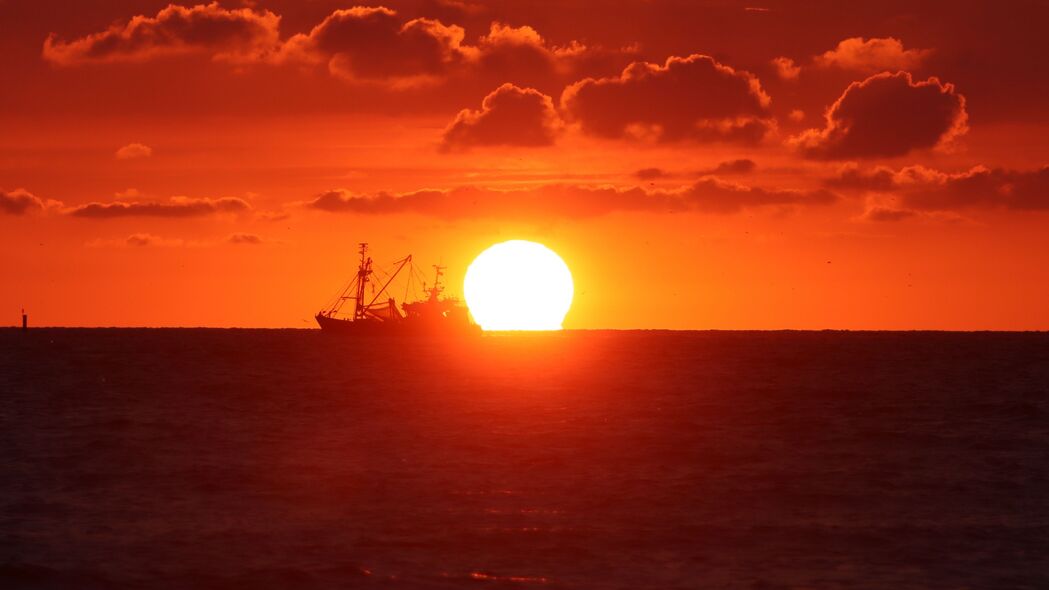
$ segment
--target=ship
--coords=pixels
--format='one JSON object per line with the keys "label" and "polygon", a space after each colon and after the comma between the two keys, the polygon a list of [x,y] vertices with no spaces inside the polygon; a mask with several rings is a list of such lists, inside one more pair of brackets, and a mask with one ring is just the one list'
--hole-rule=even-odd
{"label": "ship", "polygon": [[[414,265],[411,254],[394,262],[392,272],[386,272],[376,268],[368,252],[368,243],[359,243],[359,266],[356,274],[330,304],[316,314],[315,319],[322,330],[329,333],[348,334],[427,333],[442,334],[479,332],[480,328],[474,323],[465,305],[457,298],[445,296],[442,281],[446,267],[434,264],[434,280],[429,288],[422,282],[423,296],[413,301],[402,301],[399,307],[392,293],[392,286],[399,277],[405,278],[405,300],[409,295],[412,285],[420,283],[421,275]],[[348,309],[352,301],[352,312]]]}

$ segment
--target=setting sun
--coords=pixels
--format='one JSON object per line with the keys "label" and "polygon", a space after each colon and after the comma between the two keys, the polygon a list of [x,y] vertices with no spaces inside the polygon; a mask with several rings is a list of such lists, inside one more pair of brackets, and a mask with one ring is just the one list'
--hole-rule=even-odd
{"label": "setting sun", "polygon": [[494,245],[478,255],[467,270],[464,282],[464,292],[468,307],[475,320],[485,330],[559,330],[572,302],[574,288],[571,274],[565,262],[554,252],[542,244],[520,240],[513,240]]}

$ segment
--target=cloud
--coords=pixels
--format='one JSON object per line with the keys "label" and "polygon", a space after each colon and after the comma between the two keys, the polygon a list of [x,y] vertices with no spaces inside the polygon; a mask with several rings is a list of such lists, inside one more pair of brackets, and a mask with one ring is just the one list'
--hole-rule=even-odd
{"label": "cloud", "polygon": [[658,209],[672,205],[660,195],[653,196],[639,189],[598,188],[550,185],[534,189],[504,191],[475,187],[462,187],[449,190],[423,190],[409,193],[397,194],[383,192],[369,195],[356,194],[343,190],[336,190],[323,193],[306,205],[311,208],[332,212],[349,212],[361,214],[381,214],[414,213],[449,219],[506,217],[520,220],[555,217],[580,218],[600,216],[614,211]]}
{"label": "cloud", "polygon": [[634,176],[640,180],[654,180],[668,176],[668,173],[663,169],[655,167],[650,167],[641,169],[635,172]]}
{"label": "cloud", "polygon": [[949,83],[942,83],[934,77],[916,83],[907,71],[891,74],[886,72],[849,85],[825,115],[826,122],[824,129],[810,129],[790,139],[789,143],[798,148],[805,157],[817,159],[846,159],[902,156],[914,150],[948,146],[954,140],[968,131],[965,98]]}
{"label": "cloud", "polygon": [[536,84],[547,80],[553,75],[571,75],[576,68],[590,59],[600,58],[597,48],[588,48],[575,40],[564,46],[551,46],[534,28],[527,26],[515,27],[493,21],[487,34],[479,39],[476,55],[476,64],[482,76],[506,80],[508,75],[521,84]]}
{"label": "cloud", "polygon": [[784,80],[797,80],[800,75],[801,69],[791,58],[780,56],[771,60],[771,64],[775,67],[777,75]]}
{"label": "cloud", "polygon": [[[146,233],[135,233],[126,238],[123,245],[135,247],[181,247],[185,245],[184,239],[169,239]],[[105,245],[100,242],[94,245]]]}
{"label": "cloud", "polygon": [[11,191],[7,191],[0,189],[0,213],[19,216],[44,211],[46,206],[45,202],[42,199],[23,189],[16,189]]}
{"label": "cloud", "polygon": [[235,233],[228,236],[226,239],[227,243],[238,245],[259,245],[265,242],[260,236],[255,234],[243,233]]}
{"label": "cloud", "polygon": [[752,187],[726,182],[713,177],[706,177],[690,185],[674,189],[645,190],[637,187],[626,188],[558,185],[550,185],[529,189],[503,191],[476,187],[462,187],[449,190],[425,190],[400,194],[382,192],[375,194],[357,194],[343,190],[329,191],[306,203],[307,207],[324,211],[375,215],[382,214],[413,213],[448,219],[485,218],[503,218],[517,220],[529,220],[559,218],[575,219],[590,218],[622,211],[636,211],[669,213],[692,211],[727,214],[747,209],[775,206],[781,207],[827,205],[837,200],[837,194],[824,189],[811,191]]}
{"label": "cloud", "polygon": [[702,171],[701,174],[724,175],[738,175],[749,174],[756,170],[757,165],[753,160],[747,159],[738,159],[734,160],[726,161],[720,163],[716,166],[706,171]]}
{"label": "cloud", "polygon": [[473,49],[463,46],[464,28],[454,25],[445,25],[439,21],[421,18],[403,21],[394,10],[384,7],[358,7],[336,10],[308,33],[295,35],[286,43],[282,51],[283,59],[322,62],[326,63],[332,74],[348,80],[390,83],[409,86],[427,82],[466,61]]}
{"label": "cloud", "polygon": [[174,218],[195,217],[226,213],[244,213],[251,210],[251,205],[241,198],[229,197],[214,199],[202,198],[172,197],[168,202],[116,202],[104,203],[94,202],[72,208],[68,212],[70,216],[97,219],[105,219],[123,217],[163,217]]}
{"label": "cloud", "polygon": [[442,143],[443,149],[464,149],[474,146],[511,145],[518,146],[544,146],[553,144],[561,126],[561,122],[550,97],[530,88],[524,89],[508,83],[499,87],[484,98],[480,110],[463,109],[444,132]]}
{"label": "cloud", "polygon": [[881,204],[876,202],[869,204],[862,214],[852,219],[856,221],[878,223],[892,223],[915,220],[925,222],[950,223],[971,223],[972,220],[954,211],[934,210],[919,210],[900,207],[896,204]]}
{"label": "cloud", "polygon": [[279,47],[279,27],[280,17],[266,10],[256,11],[249,8],[225,9],[214,2],[187,7],[171,4],[159,11],[155,17],[135,16],[125,23],[112,25],[107,30],[67,42],[61,41],[53,33],[46,38],[43,49],[43,58],[60,66],[96,62],[145,61],[159,56],[179,54],[198,53],[211,55],[214,59],[238,62],[256,60]]}
{"label": "cloud", "polygon": [[278,210],[268,211],[259,211],[255,212],[254,217],[256,220],[270,222],[284,221],[290,218],[290,213],[282,209]]}
{"label": "cloud", "polygon": [[[293,35],[282,42],[279,31],[281,17],[267,10],[249,8],[225,9],[216,2],[187,7],[171,4],[152,17],[138,16],[102,31],[66,42],[51,34],[44,43],[43,56],[47,61],[61,65],[118,62],[142,62],[166,56],[191,54],[210,55],[214,60],[245,64],[323,65],[331,75],[349,83],[395,90],[420,89],[438,84],[465,96],[509,81],[520,86],[542,87],[548,92],[582,76],[584,71],[606,71],[610,65],[620,67],[631,48],[608,50],[571,41],[564,45],[552,45],[532,27],[490,22],[488,32],[467,44],[465,27],[432,18],[408,18],[386,6],[358,6],[333,11],[306,32]],[[474,21],[485,6],[462,3],[447,3],[436,12],[457,20]]]}
{"label": "cloud", "polygon": [[514,27],[497,22],[492,22],[488,33],[480,37],[476,45],[466,44],[464,27],[426,18],[404,19],[395,10],[385,7],[358,7],[334,11],[309,32],[292,36],[283,47],[277,61],[326,64],[332,74],[347,81],[374,84],[398,88],[413,88],[461,78],[497,79],[501,82],[532,83],[572,71],[574,63],[593,53],[581,44],[573,42],[564,47],[550,46],[535,29],[526,26]]}
{"label": "cloud", "polygon": [[151,156],[153,151],[151,147],[140,143],[132,143],[122,147],[116,151],[115,155],[117,159],[123,160],[141,158],[147,157]]}
{"label": "cloud", "polygon": [[1033,171],[1023,171],[977,166],[966,172],[955,174],[934,174],[922,175],[922,181],[906,188],[906,203],[913,208],[928,209],[939,209],[981,207],[993,207],[1020,210],[1049,210],[1049,166]]}
{"label": "cloud", "polygon": [[723,176],[744,175],[752,173],[757,168],[757,164],[751,159],[735,159],[721,162],[714,166],[684,173],[680,172],[672,172],[656,167],[652,167],[641,169],[635,172],[634,176],[640,180],[651,180],[683,177],[710,176]]}
{"label": "cloud", "polygon": [[891,70],[912,70],[917,68],[932,51],[925,49],[913,49],[905,50],[901,41],[895,38],[872,38],[865,41],[861,36],[842,40],[835,49],[815,57],[814,62],[817,66],[830,67],[869,73]]}
{"label": "cloud", "polygon": [[828,190],[805,190],[752,187],[740,184],[727,182],[715,177],[705,177],[685,189],[680,190],[677,194],[688,201],[694,209],[707,212],[732,213],[745,209],[770,206],[811,206],[830,205],[838,200],[838,195]]}
{"label": "cloud", "polygon": [[836,176],[827,180],[827,185],[844,190],[895,195],[904,207],[925,211],[946,211],[979,208],[997,208],[1030,211],[1049,211],[1049,166],[1034,170],[1023,171],[977,166],[961,173],[949,173],[921,166],[910,166],[895,170],[884,166],[862,171],[853,164],[842,168]]}
{"label": "cloud", "polygon": [[267,242],[257,235],[246,233],[234,233],[222,239],[190,240],[179,238],[168,238],[145,232],[138,232],[121,239],[96,239],[85,244],[90,247],[127,247],[138,248],[155,247],[172,248],[191,247],[195,248],[206,247],[216,247],[224,244],[245,245],[259,245]]}
{"label": "cloud", "polygon": [[617,77],[584,79],[566,88],[561,98],[562,107],[568,119],[579,124],[585,133],[608,138],[643,139],[665,142],[686,140],[705,141],[723,140],[755,143],[761,140],[772,127],[768,111],[770,99],[754,75],[720,64],[709,56],[691,55],[687,57],[671,57],[662,65],[635,61]]}
{"label": "cloud", "polygon": [[856,162],[850,162],[841,166],[835,175],[825,180],[824,184],[834,188],[867,192],[888,192],[894,190],[896,173],[890,168],[883,166],[865,170],[860,168]]}
{"label": "cloud", "polygon": [[896,222],[901,221],[915,217],[918,213],[912,210],[906,209],[897,209],[879,206],[874,206],[869,208],[861,215],[860,219],[865,221],[882,222]]}

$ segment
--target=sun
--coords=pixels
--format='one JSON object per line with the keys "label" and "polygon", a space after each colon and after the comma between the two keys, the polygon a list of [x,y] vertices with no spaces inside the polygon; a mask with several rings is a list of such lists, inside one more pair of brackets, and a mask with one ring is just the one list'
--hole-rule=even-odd
{"label": "sun", "polygon": [[468,307],[476,322],[485,330],[559,330],[572,302],[574,290],[571,272],[563,260],[553,251],[542,244],[521,240],[513,240],[493,245],[477,256],[467,269],[464,282],[464,293]]}

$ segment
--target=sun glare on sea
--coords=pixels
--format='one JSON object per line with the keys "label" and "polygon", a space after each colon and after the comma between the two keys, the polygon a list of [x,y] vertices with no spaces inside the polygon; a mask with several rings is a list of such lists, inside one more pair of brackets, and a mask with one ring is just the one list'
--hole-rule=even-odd
{"label": "sun glare on sea", "polygon": [[468,307],[476,322],[486,331],[501,330],[559,330],[572,302],[574,290],[571,272],[563,260],[554,252],[542,244],[520,240],[513,240],[493,245],[477,256],[467,269],[464,282],[464,293]]}

